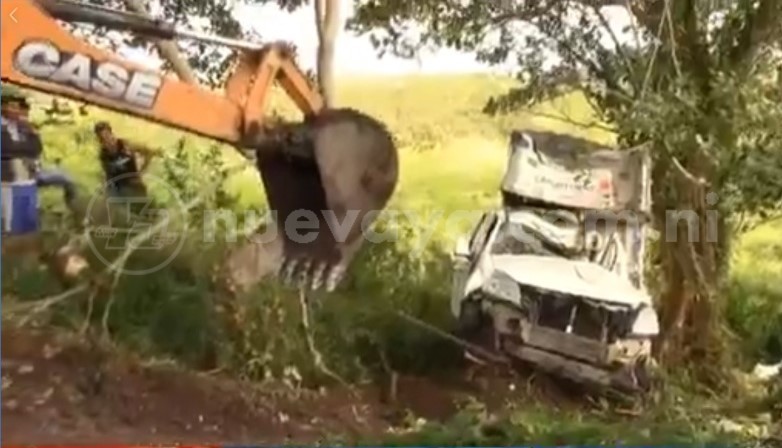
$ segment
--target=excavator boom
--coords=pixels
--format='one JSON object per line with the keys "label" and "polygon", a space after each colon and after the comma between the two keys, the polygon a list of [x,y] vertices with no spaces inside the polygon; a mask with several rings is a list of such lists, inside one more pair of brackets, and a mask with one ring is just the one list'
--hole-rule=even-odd
{"label": "excavator boom", "polygon": [[[358,111],[347,109],[324,109],[322,98],[294,62],[285,45],[275,44],[260,46],[236,40],[179,30],[166,23],[140,15],[68,0],[12,0],[0,2],[3,25],[0,31],[0,72],[3,81],[51,94],[71,98],[256,151],[258,166],[283,244],[283,265],[286,278],[302,281],[316,290],[324,283],[331,289],[336,286],[362,243],[364,231],[386,205],[395,188],[398,176],[397,150],[390,134],[382,123]],[[72,22],[86,22],[164,39],[183,38],[200,40],[237,49],[236,61],[222,92],[185,82],[123,59],[112,53],[84,42],[57,23],[57,19]],[[264,121],[268,97],[276,81],[304,115],[304,122],[281,125]],[[291,231],[302,212],[312,213],[318,223],[318,237],[311,239]],[[335,226],[340,229],[340,235],[334,235]]]}
{"label": "excavator boom", "polygon": [[[90,103],[154,121],[231,144],[241,144],[247,130],[262,125],[267,97],[273,83],[277,81],[305,114],[315,113],[322,108],[322,100],[312,87],[304,73],[285,55],[280,46],[272,45],[253,50],[242,51],[222,95],[200,86],[188,84],[118,57],[112,53],[91,45],[74,36],[58,24],[49,9],[64,19],[90,21],[90,8],[80,15],[74,3],[57,0],[15,0],[0,3],[4,20],[2,31],[2,58],[0,62],[3,80],[33,89]],[[122,20],[122,15],[133,16],[127,13],[118,13],[111,26],[140,27],[140,21]],[[172,34],[171,30],[160,25],[161,34]],[[154,27],[147,23],[147,31],[151,33]],[[192,111],[207,111],[211,113],[192,113]],[[75,4],[86,9],[91,6]]]}

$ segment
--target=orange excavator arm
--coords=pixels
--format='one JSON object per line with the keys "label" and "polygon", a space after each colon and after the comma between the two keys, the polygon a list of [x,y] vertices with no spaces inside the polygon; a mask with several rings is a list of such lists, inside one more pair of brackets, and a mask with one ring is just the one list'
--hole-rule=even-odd
{"label": "orange excavator arm", "polygon": [[[246,42],[173,29],[171,25],[142,16],[69,0],[1,0],[0,5],[2,16],[0,74],[3,81],[101,106],[238,146],[255,149],[256,161],[283,245],[280,272],[285,280],[315,289],[333,290],[343,277],[349,264],[363,243],[365,231],[388,202],[398,181],[398,154],[393,137],[381,122],[359,111],[343,108],[324,108],[323,101],[282,45],[257,46]],[[187,38],[228,46],[240,50],[234,67],[222,93],[178,80],[128,61],[78,39],[57,23],[57,19],[69,22],[85,22],[164,39]],[[265,107],[274,82],[279,83],[304,114],[304,121],[293,123],[264,123]]]}
{"label": "orange excavator arm", "polygon": [[273,83],[277,81],[305,115],[316,113],[323,107],[322,100],[305,75],[278,44],[255,48],[250,45],[242,48],[222,94],[197,85],[187,83],[120,58],[114,54],[91,45],[76,37],[57,23],[55,15],[66,16],[76,8],[90,6],[47,0],[4,0],[1,4],[3,22],[0,38],[2,53],[0,68],[3,81],[97,105],[232,144],[241,144],[247,131],[262,126],[267,99]]}

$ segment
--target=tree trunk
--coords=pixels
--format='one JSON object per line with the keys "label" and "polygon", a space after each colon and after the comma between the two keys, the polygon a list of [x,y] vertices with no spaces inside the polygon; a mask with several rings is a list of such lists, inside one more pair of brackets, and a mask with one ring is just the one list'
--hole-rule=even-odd
{"label": "tree trunk", "polygon": [[334,71],[334,63],[336,39],[339,31],[340,19],[340,4],[339,0],[317,0],[314,2],[316,26],[319,41],[317,57],[317,70],[318,84],[326,107],[333,107],[335,98]]}
{"label": "tree trunk", "polygon": [[[720,212],[714,197],[706,186],[697,184],[681,175],[675,181],[661,172],[672,189],[658,189],[656,199],[671,208],[658,207],[655,212],[662,231],[661,248],[665,289],[661,297],[661,334],[655,351],[660,361],[669,368],[679,367],[686,362],[696,368],[702,379],[716,385],[721,379],[721,368],[730,352],[726,346],[721,321],[722,304],[720,300],[723,290],[730,236],[725,214]],[[686,167],[689,172],[700,178],[710,179],[714,177],[703,156],[694,155]],[[692,221],[682,220],[677,222],[676,231],[666,238],[666,229],[674,224],[669,212],[694,212]],[[666,203],[665,195],[675,191],[676,201]],[[701,152],[693,149],[695,155]]]}
{"label": "tree trunk", "polygon": [[[161,56],[170,63],[174,71],[180,80],[187,83],[194,84],[198,82],[195,75],[186,59],[182,56],[175,42],[163,39],[151,38]],[[126,7],[131,11],[138,14],[149,15],[145,6],[144,0],[124,0]]]}

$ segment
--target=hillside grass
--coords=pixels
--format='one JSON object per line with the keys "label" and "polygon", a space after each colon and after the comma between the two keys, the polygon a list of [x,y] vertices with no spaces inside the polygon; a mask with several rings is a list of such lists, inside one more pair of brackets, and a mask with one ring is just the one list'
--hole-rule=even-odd
{"label": "hillside grass", "polygon": [[[387,124],[399,143],[401,160],[400,181],[389,208],[410,213],[401,218],[407,225],[426,228],[438,250],[448,250],[456,235],[469,229],[473,222],[461,220],[456,227],[447,225],[436,213],[447,214],[456,210],[475,211],[498,205],[498,185],[507,156],[506,139],[511,129],[528,128],[564,132],[608,144],[612,143],[612,135],[597,127],[590,127],[596,120],[584,98],[574,94],[536,108],[507,115],[491,117],[480,111],[490,97],[501,94],[512,85],[513,80],[491,75],[439,75],[342,78],[338,88],[339,104],[369,112]],[[100,119],[110,121],[118,135],[144,142],[173,157],[175,147],[182,141],[190,164],[197,167],[200,155],[216,150],[225,164],[235,166],[246,162],[233,148],[156,124],[89,106],[86,117],[78,114],[47,124],[43,109],[52,99],[46,95],[34,94],[33,121],[44,123],[42,134],[46,146],[45,163],[58,163],[78,181],[83,196],[89,197],[102,180],[97,158],[97,146],[91,131],[93,124]],[[736,243],[729,314],[734,327],[743,338],[749,340],[756,356],[782,356],[780,329],[782,294],[782,251],[778,237],[782,224],[778,223],[754,230]],[[220,187],[234,198],[233,207],[246,210],[263,207],[265,199],[260,178],[254,167],[248,166],[245,170],[228,178]],[[271,100],[273,112],[291,116],[292,105],[278,91]],[[61,208],[58,191],[43,191],[43,202],[50,208]],[[156,161],[149,172],[154,176],[165,178],[163,163]],[[192,174],[194,182],[204,183],[212,173],[206,171]]]}
{"label": "hillside grass", "polygon": [[735,246],[731,283],[731,292],[728,303],[728,316],[731,324],[752,359],[759,359],[770,364],[782,361],[782,222],[777,221],[762,226],[743,236]]}
{"label": "hillside grass", "polygon": [[[613,136],[598,128],[588,126],[595,120],[584,98],[574,94],[534,109],[494,118],[480,112],[486,101],[512,84],[508,79],[479,75],[342,79],[337,94],[341,104],[366,111],[387,123],[400,145],[401,178],[389,208],[408,212],[422,218],[396,222],[405,238],[393,243],[369,244],[351,269],[351,276],[341,289],[316,307],[314,324],[319,348],[337,373],[351,380],[381,375],[390,368],[400,372],[438,372],[460,363],[460,352],[452,344],[394,318],[395,311],[403,311],[445,328],[452,324],[449,309],[450,278],[448,253],[456,236],[473,226],[469,219],[448,228],[435,214],[482,210],[499,204],[498,188],[507,155],[506,141],[511,128],[526,128],[564,132],[609,144]],[[219,295],[211,283],[210,270],[218,261],[226,245],[205,243],[195,231],[179,255],[168,267],[139,281],[137,277],[123,278],[115,292],[117,297],[109,323],[113,338],[147,355],[174,358],[191,366],[227,367],[242,376],[257,379],[272,377],[310,378],[317,375],[300,332],[296,296],[270,282],[236,300],[234,312],[240,328],[231,334],[213,310]],[[215,153],[222,163],[233,166],[245,162],[232,148],[137,119],[90,107],[87,116],[72,116],[70,121],[43,127],[47,164],[56,160],[77,179],[83,195],[88,196],[102,182],[92,130],[95,120],[109,120],[119,136],[139,140],[163,150],[169,158],[176,156],[189,173],[188,195],[219,178],[219,169],[211,167]],[[757,229],[737,242],[728,312],[732,326],[754,358],[782,356],[782,224]],[[265,201],[259,174],[250,166],[241,173],[232,175],[219,187],[231,200],[221,205],[239,210],[263,208]],[[10,285],[3,281],[3,289],[28,301],[52,293],[51,280],[36,271]],[[79,327],[84,319],[83,306],[75,302],[61,306],[54,318],[58,323]],[[150,170],[151,175],[169,180],[169,162],[157,160]],[[58,191],[44,191],[43,199],[46,209],[61,209]],[[274,98],[275,108],[290,114],[290,106],[281,97]],[[415,240],[427,242],[423,251],[410,251]],[[35,99],[45,106],[51,98],[39,95]],[[35,110],[33,120],[44,120],[41,110]],[[58,215],[46,225],[58,224],[62,215]],[[99,321],[102,304],[91,319]],[[450,436],[438,435],[435,439],[451,440]],[[378,226],[392,225],[382,219]]]}
{"label": "hillside grass", "polygon": [[[526,112],[490,117],[480,111],[490,97],[500,94],[512,85],[512,80],[488,75],[453,75],[449,76],[399,76],[383,78],[344,78],[338,86],[338,98],[342,105],[366,111],[386,123],[399,143],[401,150],[401,178],[391,206],[403,209],[423,209],[440,208],[447,210],[483,208],[495,199],[506,155],[506,141],[510,130],[520,128],[558,130],[609,144],[613,137],[603,130],[587,127],[595,120],[583,96],[572,95]],[[75,116],[71,121],[43,127],[43,137],[47,146],[45,158],[50,161],[57,160],[87,189],[100,181],[100,169],[96,162],[97,148],[90,127],[99,119],[111,122],[117,134],[169,151],[181,139],[185,139],[188,150],[196,154],[216,145],[223,153],[227,164],[240,164],[243,160],[231,147],[156,124],[90,106],[88,116]],[[241,206],[256,207],[265,203],[259,176],[251,166],[244,172],[231,176],[225,188],[237,196]],[[273,112],[291,116],[291,105],[278,91],[271,101]],[[45,106],[50,100],[48,96],[36,94],[36,100]],[[33,121],[40,121],[45,117],[41,110],[33,111]],[[150,169],[152,175],[160,175],[160,164]]]}

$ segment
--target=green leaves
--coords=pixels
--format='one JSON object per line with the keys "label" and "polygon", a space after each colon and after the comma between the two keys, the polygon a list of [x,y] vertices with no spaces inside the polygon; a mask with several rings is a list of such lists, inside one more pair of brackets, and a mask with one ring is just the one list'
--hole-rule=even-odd
{"label": "green leaves", "polygon": [[[664,222],[665,210],[718,210],[721,222],[728,225],[745,215],[759,216],[782,205],[782,145],[779,68],[782,58],[782,4],[773,0],[723,2],[650,0],[635,2],[551,1],[511,2],[411,0],[363,1],[349,26],[362,33],[373,35],[375,46],[407,57],[423,46],[432,45],[471,51],[482,61],[495,66],[511,64],[516,68],[518,84],[487,103],[484,112],[498,114],[528,107],[576,90],[581,91],[602,121],[613,128],[621,147],[649,144],[656,167],[653,174],[654,200],[660,224]],[[698,293],[712,300],[722,274],[707,278],[702,272],[715,273],[727,265],[726,252],[731,234],[722,234],[718,244],[683,241],[666,245],[666,284],[673,291],[684,291],[684,282],[695,282]],[[685,302],[695,301],[694,297],[677,302],[675,294],[670,294],[670,315],[687,315]],[[616,29],[621,9],[631,17],[626,33]],[[721,328],[710,323],[692,330],[708,341],[710,328]],[[705,204],[706,193],[716,193],[720,202]],[[704,313],[706,323],[717,313]]]}
{"label": "green leaves", "polygon": [[[653,141],[659,160],[675,158],[686,163],[694,151],[703,152],[712,161],[714,186],[731,196],[732,211],[752,212],[780,203],[782,192],[777,167],[781,166],[779,85],[768,81],[779,77],[772,69],[780,62],[764,49],[781,47],[770,22],[782,23],[782,10],[768,2],[685,2],[669,8],[661,1],[633,7],[636,25],[630,25],[622,37],[612,24],[607,10],[599,8],[600,2],[539,2],[518,7],[505,2],[412,0],[387,1],[373,0],[361,3],[349,25],[354,30],[371,35],[378,49],[410,57],[421,46],[432,45],[475,51],[477,59],[490,64],[516,63],[519,85],[490,100],[483,111],[494,115],[528,107],[575,90],[584,92],[601,117],[616,129],[620,142],[628,146]],[[417,33],[410,33],[411,23],[417,21]],[[752,61],[751,70],[738,61]]]}

